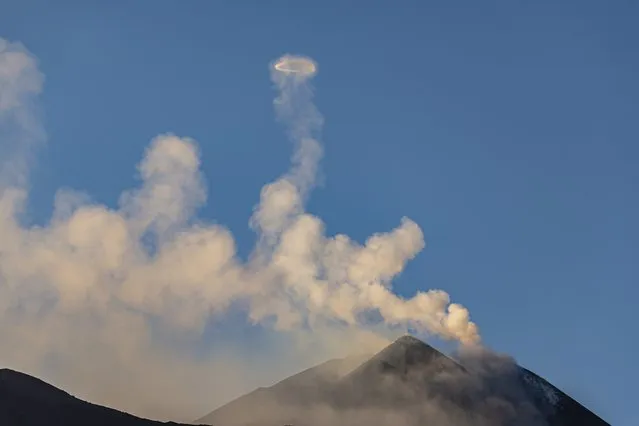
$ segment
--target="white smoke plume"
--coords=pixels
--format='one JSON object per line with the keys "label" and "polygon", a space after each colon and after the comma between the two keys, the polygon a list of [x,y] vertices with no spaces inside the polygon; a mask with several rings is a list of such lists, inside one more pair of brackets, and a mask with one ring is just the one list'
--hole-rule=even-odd
{"label": "white smoke plume", "polygon": [[2,156],[0,160],[0,190],[9,186],[18,186],[22,187],[26,184],[28,164],[36,146],[44,140],[44,133],[39,119],[36,98],[41,91],[44,79],[43,75],[39,70],[35,60],[20,43],[12,43],[0,38],[0,152]]}
{"label": "white smoke plume", "polygon": [[[322,148],[318,139],[323,119],[313,104],[310,81],[318,69],[311,59],[286,55],[271,65],[271,76],[279,93],[274,105],[278,116],[287,126],[295,148],[290,170],[262,190],[250,224],[258,234],[258,242],[249,261],[238,259],[233,234],[223,226],[208,224],[194,217],[195,209],[206,202],[205,179],[200,170],[199,152],[195,141],[170,134],[155,137],[138,167],[140,186],[123,194],[116,209],[90,202],[84,194],[61,190],[56,196],[54,214],[46,226],[24,226],[20,216],[28,197],[26,182],[28,166],[36,144],[44,139],[33,97],[39,93],[43,80],[34,57],[22,47],[0,39],[0,134],[3,160],[0,187],[0,340],[0,364],[38,373],[49,368],[92,400],[156,418],[193,418],[194,395],[206,394],[213,400],[212,383],[247,369],[234,353],[208,361],[170,349],[153,339],[152,328],[160,326],[184,340],[197,337],[207,323],[232,308],[245,309],[249,320],[295,336],[300,330],[317,332],[332,342],[352,332],[382,340],[386,331],[411,327],[422,333],[471,344],[479,341],[478,330],[465,307],[451,302],[448,294],[441,290],[430,290],[405,299],[392,292],[392,281],[424,247],[423,233],[416,223],[405,217],[393,231],[373,235],[362,245],[345,235],[326,236],[321,219],[305,211],[305,202],[315,184]],[[365,314],[376,311],[383,320],[382,325],[368,323]],[[144,243],[152,235],[153,249]],[[161,398],[172,395],[171,405]]]}
{"label": "white smoke plume", "polygon": [[[263,189],[260,203],[253,218],[253,224],[267,238],[271,255],[267,269],[274,269],[269,275],[278,276],[272,287],[282,287],[275,292],[272,299],[262,298],[255,300],[260,309],[252,311],[252,318],[261,319],[268,314],[275,315],[279,325],[294,326],[304,320],[332,319],[358,326],[359,313],[377,310],[386,323],[410,325],[448,339],[458,339],[465,343],[477,342],[478,338],[477,327],[470,321],[467,309],[457,304],[451,304],[448,294],[438,290],[419,293],[411,299],[405,300],[392,293],[390,286],[392,279],[402,272],[407,261],[415,257],[424,247],[423,235],[419,226],[408,218],[403,218],[399,226],[391,232],[373,235],[361,246],[344,235],[325,237],[322,220],[303,211],[307,191],[313,186],[322,149],[315,137],[322,124],[322,118],[312,102],[312,88],[308,81],[316,74],[317,66],[310,58],[285,55],[272,64],[272,78],[279,90],[275,105],[279,116],[287,125],[296,150],[291,171]],[[295,307],[285,315],[281,315],[282,296],[295,299],[289,306]],[[300,312],[300,305],[308,313]],[[272,307],[264,307],[270,302]]]}

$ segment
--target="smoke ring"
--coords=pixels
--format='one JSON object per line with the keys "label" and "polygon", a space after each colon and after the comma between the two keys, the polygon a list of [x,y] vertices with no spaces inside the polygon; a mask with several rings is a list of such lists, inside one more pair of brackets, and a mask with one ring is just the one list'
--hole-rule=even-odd
{"label": "smoke ring", "polygon": [[311,58],[306,57],[286,55],[277,60],[277,61],[273,66],[274,69],[279,72],[290,75],[291,74],[307,77],[315,75],[317,71],[317,65]]}

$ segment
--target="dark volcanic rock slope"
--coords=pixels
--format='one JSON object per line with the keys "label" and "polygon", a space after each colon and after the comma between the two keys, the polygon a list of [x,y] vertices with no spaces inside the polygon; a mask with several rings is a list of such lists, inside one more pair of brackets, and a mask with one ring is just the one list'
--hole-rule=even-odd
{"label": "dark volcanic rock slope", "polygon": [[484,352],[465,358],[462,365],[419,340],[409,336],[404,336],[354,369],[344,367],[346,360],[334,360],[296,375],[269,388],[261,388],[214,411],[197,422],[218,426],[280,426],[284,425],[311,426],[412,426],[425,425],[450,426],[604,426],[608,424],[546,381],[533,373],[518,366],[508,359]]}
{"label": "dark volcanic rock slope", "polygon": [[165,423],[148,420],[136,417],[129,414],[83,401],[53,386],[26,374],[7,369],[0,369],[0,426],[143,426],[178,425],[174,423]]}

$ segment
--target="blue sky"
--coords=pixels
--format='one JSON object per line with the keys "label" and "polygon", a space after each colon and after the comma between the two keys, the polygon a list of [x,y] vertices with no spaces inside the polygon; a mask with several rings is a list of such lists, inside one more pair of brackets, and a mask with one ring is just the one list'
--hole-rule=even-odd
{"label": "blue sky", "polygon": [[198,140],[210,198],[198,215],[231,228],[242,255],[247,255],[255,240],[247,223],[262,186],[287,170],[291,148],[273,114],[273,91],[267,64],[284,53],[307,54],[319,63],[315,100],[326,121],[321,137],[327,153],[321,164],[323,185],[313,192],[307,209],[325,220],[328,234],[343,232],[362,242],[371,233],[393,229],[403,215],[421,225],[427,246],[396,281],[396,291],[408,297],[420,289],[443,288],[469,309],[487,345],[514,356],[523,365],[539,373],[617,426],[639,423],[629,383],[638,382],[635,301],[639,294],[638,158],[639,64],[639,6],[633,2],[543,1],[528,6],[505,1],[481,2],[366,2],[366,6],[336,2],[92,2],[5,2],[0,3],[0,38],[22,42],[37,58],[47,81],[41,99],[48,141],[32,171],[28,215],[34,223],[45,223],[51,215],[55,191],[62,186],[83,189],[99,202],[115,207],[121,191],[137,184],[134,168],[152,137],[167,131]]}

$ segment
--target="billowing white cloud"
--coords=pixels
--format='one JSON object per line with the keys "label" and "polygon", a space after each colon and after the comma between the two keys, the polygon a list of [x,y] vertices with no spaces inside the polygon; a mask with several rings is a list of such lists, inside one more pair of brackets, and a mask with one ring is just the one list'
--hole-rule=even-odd
{"label": "billowing white cloud", "polygon": [[[295,334],[301,330],[315,331],[333,342],[346,331],[379,338],[375,331],[396,327],[414,327],[423,332],[472,344],[480,339],[465,307],[451,302],[448,294],[440,290],[420,292],[408,300],[393,293],[391,282],[424,247],[423,233],[416,223],[405,217],[393,231],[373,235],[362,245],[345,235],[327,236],[321,219],[305,211],[305,201],[314,185],[323,147],[318,143],[322,119],[312,102],[310,79],[316,71],[315,63],[289,56],[282,58],[296,66],[284,71],[272,68],[272,78],[279,92],[274,108],[287,127],[295,148],[290,171],[263,188],[250,224],[260,237],[249,262],[238,259],[233,235],[225,227],[194,220],[195,210],[207,200],[196,142],[169,133],[154,138],[138,167],[141,186],[124,193],[117,209],[90,202],[87,196],[65,190],[57,193],[54,214],[46,227],[27,227],[21,224],[20,215],[29,193],[12,172],[0,183],[0,341],[0,363],[32,370],[51,363],[87,388],[88,382],[80,378],[91,376],[96,389],[82,389],[105,402],[143,414],[159,416],[158,405],[148,403],[170,385],[157,383],[158,392],[141,399],[135,378],[158,381],[162,373],[178,387],[181,382],[210,379],[211,365],[196,359],[177,363],[169,351],[158,351],[149,327],[155,322],[181,335],[197,335],[210,320],[236,304],[245,310],[249,320]],[[40,91],[42,77],[33,58],[23,47],[0,40],[0,113],[3,129],[12,128],[11,140],[25,142],[17,150],[2,144],[3,151],[20,156],[26,166],[35,135],[40,133],[38,124],[23,117],[35,117],[31,98]],[[367,324],[366,313],[378,312],[384,324]],[[181,410],[193,403],[185,396],[174,400]]]}

